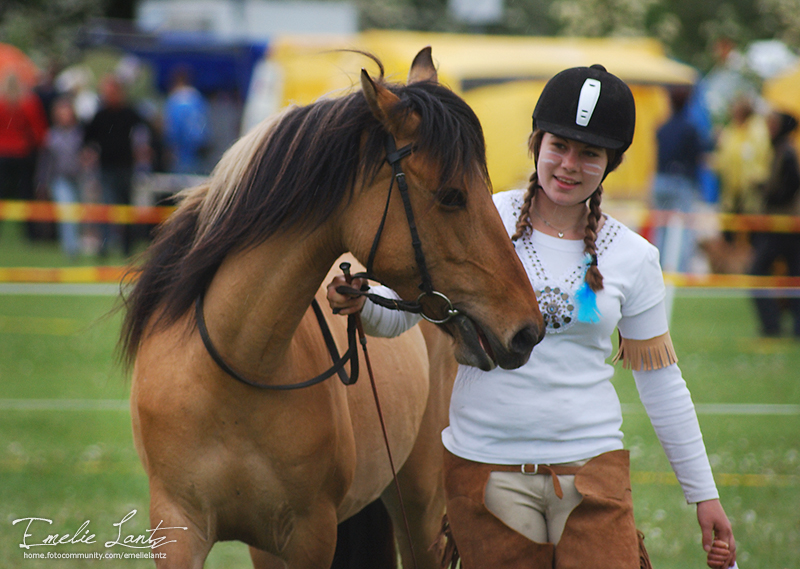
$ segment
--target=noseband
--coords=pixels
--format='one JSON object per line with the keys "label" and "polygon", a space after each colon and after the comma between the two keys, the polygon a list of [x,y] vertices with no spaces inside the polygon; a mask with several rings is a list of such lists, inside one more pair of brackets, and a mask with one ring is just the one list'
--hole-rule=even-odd
{"label": "noseband", "polygon": [[[416,262],[421,275],[420,294],[416,301],[406,301],[387,298],[368,292],[368,288],[360,290],[345,286],[336,287],[339,293],[354,296],[365,296],[373,302],[386,308],[414,313],[435,324],[444,324],[460,313],[446,296],[434,289],[422,249],[409,196],[408,186],[400,162],[414,151],[411,143],[398,150],[393,135],[387,134],[385,145],[386,151],[386,160],[391,167],[393,176],[390,184],[385,208],[369,254],[365,272],[352,276],[382,282],[373,274],[372,267],[387,217],[395,180],[402,199],[409,227]],[[333,363],[332,367],[321,374],[305,381],[283,385],[269,385],[250,380],[239,373],[230,366],[216,349],[209,335],[203,313],[203,293],[195,300],[195,314],[199,333],[206,349],[216,364],[225,372],[238,381],[252,387],[268,390],[290,390],[310,387],[337,373],[344,385],[352,385],[357,381],[359,372],[358,363],[355,315],[349,315],[347,328],[348,350],[340,356],[323,313],[316,299],[312,299],[312,306]],[[432,316],[425,313],[425,299],[443,304],[443,317],[437,318],[438,314]],[[350,361],[350,376],[344,369],[344,364]]]}

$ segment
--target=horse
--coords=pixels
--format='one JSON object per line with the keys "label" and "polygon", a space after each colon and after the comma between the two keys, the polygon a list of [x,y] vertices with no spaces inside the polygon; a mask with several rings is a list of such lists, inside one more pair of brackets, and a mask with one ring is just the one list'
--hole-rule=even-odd
{"label": "horse", "polygon": [[[492,202],[481,125],[471,109],[451,90],[439,84],[429,46],[415,56],[405,85],[388,82],[377,56],[378,78],[361,69],[361,89],[343,96],[291,107],[257,125],[228,149],[205,184],[182,191],[176,211],[163,223],[138,267],[134,287],[126,294],[120,348],[131,373],[131,414],[135,447],[149,479],[151,542],[164,555],[154,561],[159,568],[200,568],[216,541],[237,540],[249,545],[254,566],[263,568],[316,569],[330,567],[336,546],[337,525],[381,497],[393,519],[403,566],[430,569],[439,565],[429,547],[436,539],[444,510],[440,430],[446,425],[449,385],[430,375],[450,375],[456,362],[483,368],[522,366],[545,331],[534,293]],[[319,327],[326,322],[336,346],[347,342],[346,320],[330,313],[323,286],[341,255],[348,254],[404,299],[444,298],[448,315],[422,331],[415,327],[394,340],[369,339],[369,351],[408,520],[408,533],[402,523],[369,381],[348,385],[333,378],[294,390],[329,367],[333,358]],[[450,362],[428,356],[431,349],[449,353]],[[420,280],[430,286],[420,294]],[[316,298],[321,318],[312,309]]]}

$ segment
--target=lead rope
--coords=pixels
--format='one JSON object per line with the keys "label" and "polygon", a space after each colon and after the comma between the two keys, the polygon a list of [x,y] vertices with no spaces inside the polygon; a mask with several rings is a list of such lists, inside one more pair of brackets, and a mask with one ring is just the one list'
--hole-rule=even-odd
{"label": "lead rope", "polygon": [[[367,349],[367,341],[359,312],[352,315],[355,320],[360,344],[361,344],[379,419],[395,487],[405,528],[412,560],[412,565],[411,569],[417,569],[417,563],[410,531],[410,528],[394,463],[392,454],[390,448],[387,431],[381,408],[373,372]],[[352,281],[353,276],[350,273],[350,263],[344,262],[339,265],[348,283]]]}

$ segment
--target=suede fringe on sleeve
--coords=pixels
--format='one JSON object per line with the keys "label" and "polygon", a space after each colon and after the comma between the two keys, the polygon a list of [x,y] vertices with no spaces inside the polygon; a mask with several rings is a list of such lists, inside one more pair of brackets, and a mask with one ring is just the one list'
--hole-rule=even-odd
{"label": "suede fringe on sleeve", "polygon": [[659,336],[645,340],[630,340],[619,336],[619,351],[611,362],[615,364],[621,360],[624,368],[636,371],[650,371],[660,369],[676,363],[677,359],[669,332],[667,332]]}

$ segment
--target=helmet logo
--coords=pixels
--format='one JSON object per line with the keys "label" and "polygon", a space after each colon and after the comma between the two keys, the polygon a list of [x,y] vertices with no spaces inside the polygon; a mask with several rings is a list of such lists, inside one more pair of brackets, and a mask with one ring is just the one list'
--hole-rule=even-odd
{"label": "helmet logo", "polygon": [[601,83],[595,79],[587,78],[584,83],[580,92],[576,117],[576,124],[584,127],[588,125],[591,119],[600,95]]}

